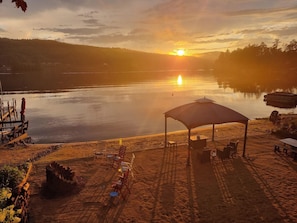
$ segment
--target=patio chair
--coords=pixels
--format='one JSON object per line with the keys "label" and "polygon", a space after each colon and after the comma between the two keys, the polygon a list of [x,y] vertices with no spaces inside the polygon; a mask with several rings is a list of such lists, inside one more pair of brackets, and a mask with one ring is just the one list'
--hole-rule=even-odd
{"label": "patio chair", "polygon": [[280,152],[280,146],[279,145],[275,145],[274,148],[274,152]]}
{"label": "patio chair", "polygon": [[211,159],[214,160],[216,158],[217,154],[217,150],[213,149],[211,151]]}
{"label": "patio chair", "polygon": [[120,167],[119,171],[123,173],[127,172],[125,171],[130,171],[133,178],[134,178],[134,175],[132,170],[133,168],[133,164],[135,159],[135,155],[133,152],[132,155],[130,162],[127,162],[123,161],[120,163]]}
{"label": "patio chair", "polygon": [[119,150],[118,154],[108,154],[107,157],[112,159],[112,166],[113,168],[116,163],[116,168],[118,168],[121,162],[125,160],[124,159],[126,152],[126,146],[121,145],[119,149]]}
{"label": "patio chair", "polygon": [[224,154],[222,150],[218,149],[216,149],[216,153],[219,159],[223,160],[224,158]]}
{"label": "patio chair", "polygon": [[223,155],[224,159],[230,158],[231,147],[227,146],[225,147],[224,147],[223,151]]}
{"label": "patio chair", "polygon": [[118,192],[116,193],[120,195],[124,198],[122,199],[125,199],[125,197],[122,192],[123,189],[125,186],[129,194],[130,193],[131,193],[129,186],[129,181],[128,183],[129,175],[129,171],[130,173],[129,168],[126,172],[119,176],[118,180],[113,183],[112,186],[113,191],[111,192]]}
{"label": "patio chair", "polygon": [[220,158],[222,160],[229,158],[230,158],[230,147],[224,147],[224,148],[223,150],[217,149],[216,151],[218,158]]}
{"label": "patio chair", "polygon": [[235,140],[237,141],[230,141],[228,145],[226,146],[230,148],[230,157],[235,158],[233,157],[237,155],[237,150],[239,142],[239,140]]}
{"label": "patio chair", "polygon": [[103,152],[99,151],[95,151],[94,153],[94,157],[95,159],[100,158],[102,158],[104,154]]}

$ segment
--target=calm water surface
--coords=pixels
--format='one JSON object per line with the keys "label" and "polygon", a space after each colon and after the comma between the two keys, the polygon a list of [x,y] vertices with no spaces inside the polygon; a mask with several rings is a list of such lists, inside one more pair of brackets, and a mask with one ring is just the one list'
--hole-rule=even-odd
{"label": "calm water surface", "polygon": [[[127,85],[107,86],[101,86],[89,88],[80,88],[64,92],[50,93],[13,92],[14,94],[5,94],[3,98],[9,100],[14,97],[17,101],[17,107],[19,110],[22,96],[26,98],[26,117],[29,121],[29,134],[35,143],[41,143],[74,142],[90,140],[98,140],[161,133],[164,133],[164,112],[182,104],[193,102],[195,100],[204,97],[210,98],[219,104],[226,106],[239,112],[251,119],[269,116],[274,109],[284,113],[295,112],[295,109],[281,109],[268,106],[263,102],[264,93],[258,96],[245,94],[236,92],[229,88],[224,89],[219,87],[217,83],[213,77],[200,75],[194,77],[183,76],[183,82],[180,86],[177,82],[177,75],[153,82],[136,83]],[[168,121],[168,131],[187,130],[182,124],[169,118]]]}

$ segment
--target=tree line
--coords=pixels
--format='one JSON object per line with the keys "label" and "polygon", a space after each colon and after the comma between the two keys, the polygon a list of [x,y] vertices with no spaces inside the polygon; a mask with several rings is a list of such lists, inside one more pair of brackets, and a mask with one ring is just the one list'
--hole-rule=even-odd
{"label": "tree line", "polygon": [[231,87],[239,91],[248,92],[268,92],[280,89],[288,91],[292,91],[292,89],[297,87],[296,78],[297,80],[297,41],[293,40],[286,44],[284,48],[279,47],[280,40],[276,39],[271,47],[268,47],[265,43],[249,45],[241,49],[237,49],[231,52],[228,50],[220,54],[214,65],[214,73],[221,86],[226,87]]}

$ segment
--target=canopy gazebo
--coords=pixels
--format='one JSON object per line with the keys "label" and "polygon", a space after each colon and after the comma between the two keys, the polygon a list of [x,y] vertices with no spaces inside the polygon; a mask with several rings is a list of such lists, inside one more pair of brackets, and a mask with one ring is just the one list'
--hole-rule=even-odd
{"label": "canopy gazebo", "polygon": [[206,97],[199,99],[194,102],[182,105],[174,108],[164,113],[165,117],[165,147],[167,147],[167,118],[169,117],[181,122],[187,127],[188,131],[188,164],[190,164],[190,143],[191,129],[201,126],[206,125],[213,124],[212,135],[212,139],[214,142],[214,128],[215,124],[220,124],[233,122],[237,122],[245,124],[245,132],[244,136],[243,153],[242,155],[244,158],[245,154],[246,142],[247,136],[248,118],[241,114],[231,109],[221,105],[215,103],[211,100]]}

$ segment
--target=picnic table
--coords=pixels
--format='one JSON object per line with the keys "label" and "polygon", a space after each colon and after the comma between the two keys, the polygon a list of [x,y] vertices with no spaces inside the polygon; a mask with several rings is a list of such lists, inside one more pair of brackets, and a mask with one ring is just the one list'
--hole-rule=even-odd
{"label": "picnic table", "polygon": [[297,140],[292,138],[286,138],[279,140],[283,143],[284,143],[285,146],[288,145],[290,146],[290,150],[294,161],[297,161]]}

